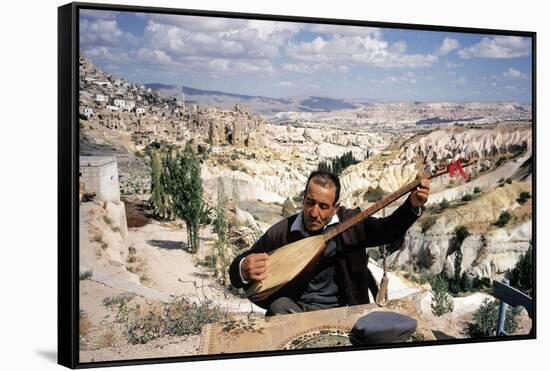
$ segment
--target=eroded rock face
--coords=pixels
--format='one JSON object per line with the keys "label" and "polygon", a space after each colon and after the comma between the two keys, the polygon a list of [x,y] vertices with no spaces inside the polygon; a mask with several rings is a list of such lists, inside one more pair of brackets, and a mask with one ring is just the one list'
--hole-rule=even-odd
{"label": "eroded rock face", "polygon": [[371,163],[367,161],[350,167],[344,171],[340,178],[342,189],[342,205],[349,207],[355,207],[361,205],[362,201],[375,201],[380,197],[394,192],[402,186],[414,180],[416,176],[417,172],[414,164],[389,164],[385,167],[375,166]]}
{"label": "eroded rock face", "polygon": [[[286,198],[295,196],[298,190],[302,190],[307,178],[302,173],[295,169],[288,167],[279,168],[278,166],[266,167],[259,165],[259,169],[249,169],[250,174],[240,171],[233,171],[229,169],[222,169],[214,168],[204,169],[201,176],[207,185],[217,185],[219,177],[223,181],[227,194],[234,195],[240,200],[259,200],[268,203],[272,203],[283,204]],[[246,162],[247,166],[251,163]]]}
{"label": "eroded rock face", "polygon": [[[467,273],[473,277],[487,277],[493,279],[501,279],[507,271],[514,268],[520,257],[526,253],[530,245],[532,228],[531,220],[510,228],[499,228],[483,234],[474,234],[466,238],[461,245],[462,258],[461,271]],[[414,262],[419,266],[427,267],[432,274],[443,272],[450,278],[454,276],[454,264],[457,252],[451,251],[455,225],[449,225],[444,221],[440,220],[426,233],[421,233],[421,226],[415,225],[407,232],[402,248],[389,256],[387,261],[393,269],[406,266]]]}
{"label": "eroded rock face", "polygon": [[202,106],[197,106],[189,116],[187,126],[193,133],[194,139],[201,139],[205,141],[210,141],[215,145],[230,144],[239,147],[259,147],[265,145],[265,130],[266,123],[258,117],[253,116],[249,108],[245,105],[237,104],[232,111],[219,109],[214,107]]}
{"label": "eroded rock face", "polygon": [[246,124],[243,120],[237,119],[233,122],[232,131],[232,135],[231,144],[235,146],[244,146],[246,138],[247,133],[246,132]]}
{"label": "eroded rock face", "polygon": [[289,198],[287,198],[284,203],[282,209],[282,214],[283,218],[286,218],[297,213],[300,208],[300,205],[297,205],[297,204],[293,199]]}
{"label": "eroded rock face", "polygon": [[212,118],[210,119],[209,130],[209,134],[213,144],[225,144],[226,142],[225,131],[225,126],[222,121],[216,118]]}
{"label": "eroded rock face", "polygon": [[411,162],[416,156],[422,156],[425,160],[427,164],[441,159],[452,158],[459,156],[470,158],[482,159],[488,156],[509,152],[520,148],[527,151],[531,151],[532,147],[532,130],[530,126],[526,125],[508,127],[504,126],[500,126],[495,129],[459,129],[451,128],[436,130],[421,138],[416,141],[407,144],[403,147],[404,159]]}

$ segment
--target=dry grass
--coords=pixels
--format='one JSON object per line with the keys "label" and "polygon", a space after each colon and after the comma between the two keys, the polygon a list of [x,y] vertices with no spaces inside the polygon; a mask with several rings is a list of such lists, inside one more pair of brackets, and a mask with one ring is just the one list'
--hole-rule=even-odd
{"label": "dry grass", "polygon": [[116,345],[117,341],[117,337],[114,331],[110,329],[109,329],[105,331],[104,332],[101,337],[98,341],[97,344],[99,348],[112,347]]}
{"label": "dry grass", "polygon": [[118,306],[118,311],[116,317],[116,322],[122,326],[127,341],[132,344],[144,344],[155,339],[166,336],[186,336],[200,333],[203,326],[208,323],[229,319],[229,315],[227,311],[208,300],[198,303],[191,303],[182,297],[171,303],[164,304],[160,303],[151,304],[147,303],[139,305],[135,302],[133,306],[128,303]]}
{"label": "dry grass", "polygon": [[80,309],[79,320],[79,334],[81,337],[85,337],[89,332],[92,326],[87,314],[84,310]]}

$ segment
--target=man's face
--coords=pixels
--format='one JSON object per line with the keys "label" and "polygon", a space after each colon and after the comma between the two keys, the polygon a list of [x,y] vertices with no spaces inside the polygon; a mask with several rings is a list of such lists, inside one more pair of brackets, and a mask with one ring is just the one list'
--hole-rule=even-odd
{"label": "man's face", "polygon": [[333,186],[324,187],[310,180],[304,199],[303,206],[304,225],[309,232],[316,232],[323,229],[325,225],[329,222],[338,209],[339,205],[334,203],[336,196],[336,188]]}

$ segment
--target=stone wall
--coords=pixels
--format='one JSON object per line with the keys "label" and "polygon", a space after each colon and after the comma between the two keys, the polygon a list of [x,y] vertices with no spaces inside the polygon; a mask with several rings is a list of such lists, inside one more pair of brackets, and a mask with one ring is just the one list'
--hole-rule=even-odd
{"label": "stone wall", "polygon": [[115,156],[80,156],[79,160],[80,164],[79,173],[80,171],[80,182],[85,183],[85,192],[96,192],[96,200],[116,201],[120,200],[120,190],[119,186],[117,161]]}

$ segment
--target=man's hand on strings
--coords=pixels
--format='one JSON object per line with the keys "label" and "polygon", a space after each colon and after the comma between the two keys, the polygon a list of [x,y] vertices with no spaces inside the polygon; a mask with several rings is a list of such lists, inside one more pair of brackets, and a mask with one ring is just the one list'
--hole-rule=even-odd
{"label": "man's hand on strings", "polygon": [[243,278],[248,281],[251,280],[263,280],[267,278],[267,269],[268,253],[261,253],[259,254],[251,254],[247,256],[244,260],[241,265],[241,273]]}

